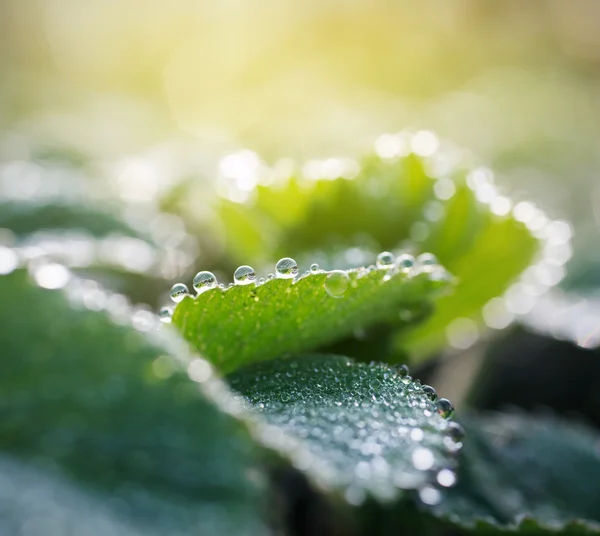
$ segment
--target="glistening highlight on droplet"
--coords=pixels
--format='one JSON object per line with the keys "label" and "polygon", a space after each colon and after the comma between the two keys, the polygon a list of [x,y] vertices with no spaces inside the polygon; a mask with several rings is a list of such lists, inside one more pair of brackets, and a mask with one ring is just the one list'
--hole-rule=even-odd
{"label": "glistening highlight on droplet", "polygon": [[286,257],[279,260],[276,265],[276,277],[282,279],[287,279],[294,278],[298,273],[298,266],[295,260],[288,257]]}
{"label": "glistening highlight on droplet", "polygon": [[235,270],[234,275],[234,285],[248,285],[254,283],[256,279],[256,274],[253,268],[246,265],[242,265]]}
{"label": "glistening highlight on droplet", "polygon": [[397,257],[396,261],[396,265],[401,272],[406,273],[410,271],[413,267],[415,263],[415,259],[412,255],[408,254],[402,254]]}
{"label": "glistening highlight on droplet", "polygon": [[185,296],[189,295],[189,290],[187,286],[183,283],[177,283],[172,286],[170,293],[170,297],[175,303],[179,303],[183,300]]}
{"label": "glistening highlight on droplet", "polygon": [[216,278],[214,274],[208,271],[202,271],[197,273],[193,280],[193,287],[198,294],[217,287],[218,283]]}
{"label": "glistening highlight on droplet", "polygon": [[449,400],[444,398],[440,398],[436,404],[437,410],[439,415],[444,418],[447,419],[451,418],[454,413],[454,408],[452,404]]}
{"label": "glistening highlight on droplet", "polygon": [[173,314],[173,308],[169,307],[162,307],[159,312],[159,316],[160,320],[164,323],[171,323]]}
{"label": "glistening highlight on droplet", "polygon": [[384,251],[377,256],[376,263],[377,268],[382,269],[388,269],[394,267],[395,261],[394,255],[390,252]]}

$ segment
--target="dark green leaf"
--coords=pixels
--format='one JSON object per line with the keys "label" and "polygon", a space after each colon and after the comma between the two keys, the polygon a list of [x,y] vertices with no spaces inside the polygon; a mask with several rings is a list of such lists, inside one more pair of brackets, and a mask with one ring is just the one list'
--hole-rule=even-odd
{"label": "dark green leaf", "polygon": [[297,357],[250,365],[229,376],[230,386],[242,394],[246,402],[270,427],[263,434],[291,456],[295,467],[305,471],[322,487],[343,491],[347,500],[352,503],[360,503],[369,494],[381,500],[392,500],[403,489],[422,489],[425,496],[438,493],[431,485],[440,470],[448,472],[456,465],[455,455],[462,445],[455,435],[455,425],[447,420],[448,401],[436,399],[434,390],[386,365],[356,363],[344,357],[327,355],[305,355]]}
{"label": "dark green leaf", "polygon": [[[0,294],[3,306],[0,310],[0,342],[2,369],[0,377],[0,449],[39,466],[56,468],[85,495],[96,495],[99,502],[141,533],[172,534],[263,534],[259,519],[260,495],[250,477],[254,465],[251,445],[240,425],[229,416],[217,410],[169,357],[173,351],[150,342],[142,333],[124,325],[113,324],[105,313],[70,307],[63,292],[40,289],[31,283],[26,271],[20,270],[0,278]],[[88,308],[118,310],[121,302],[93,288],[77,289]],[[21,469],[15,467],[16,486],[26,486],[18,475]],[[214,525],[214,529],[199,530],[205,522]]]}
{"label": "dark green leaf", "polygon": [[463,421],[467,434],[461,460],[458,487],[448,491],[444,501],[435,510],[436,514],[466,529],[486,533],[515,532],[530,534],[562,533],[569,534],[600,533],[600,436],[586,428],[573,426],[554,419],[512,414],[497,414],[487,417],[470,418]]}

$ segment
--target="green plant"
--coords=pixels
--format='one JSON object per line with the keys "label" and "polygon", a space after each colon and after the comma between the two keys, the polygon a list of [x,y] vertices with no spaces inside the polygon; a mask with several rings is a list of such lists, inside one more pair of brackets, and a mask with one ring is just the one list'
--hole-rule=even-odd
{"label": "green plant", "polygon": [[[198,272],[191,287],[176,282],[170,293],[176,305],[162,308],[158,317],[148,307],[132,308],[124,295],[103,289],[98,280],[131,296],[157,296],[150,285],[167,284],[154,263],[133,278],[126,264],[102,263],[97,255],[78,263],[57,246],[73,235],[53,235],[53,247],[38,240],[32,251],[30,233],[38,227],[85,231],[87,243],[97,246],[104,236],[118,232],[158,257],[166,254],[151,236],[127,225],[105,211],[80,211],[51,204],[32,207],[9,201],[1,223],[12,230],[14,245],[0,247],[0,345],[4,370],[0,378],[0,495],[9,506],[0,513],[0,533],[50,534],[140,534],[420,534],[521,532],[591,534],[600,531],[600,481],[596,433],[552,417],[536,418],[515,412],[489,415],[455,414],[452,403],[416,377],[420,368],[445,352],[486,344],[488,328],[503,328],[535,306],[535,298],[560,281],[568,256],[568,224],[554,221],[529,202],[516,203],[499,193],[489,169],[472,167],[455,148],[441,146],[431,132],[380,137],[375,152],[359,162],[329,159],[284,176],[263,166],[249,174],[240,153],[242,176],[226,171],[219,180],[231,199],[212,197],[212,209],[230,239],[221,256],[213,256],[215,274],[251,260],[260,268],[280,257],[271,275],[241,264],[227,287],[211,271]],[[166,205],[178,210],[174,192]]]}

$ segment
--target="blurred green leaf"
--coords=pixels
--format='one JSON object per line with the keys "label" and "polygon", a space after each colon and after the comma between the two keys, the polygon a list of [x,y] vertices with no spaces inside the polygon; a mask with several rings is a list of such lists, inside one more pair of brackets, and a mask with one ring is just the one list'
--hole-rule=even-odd
{"label": "blurred green leaf", "polygon": [[351,334],[356,330],[380,323],[402,324],[400,312],[429,303],[440,290],[450,286],[450,275],[439,265],[427,271],[416,265],[408,274],[396,269],[380,269],[311,273],[298,279],[273,279],[259,285],[236,285],[226,290],[215,288],[204,292],[193,298],[188,296],[176,307],[173,320],[185,338],[222,371],[228,373],[247,363],[274,358],[289,352],[310,351]]}
{"label": "blurred green leaf", "polygon": [[134,229],[126,223],[110,207],[102,207],[91,203],[77,204],[57,200],[53,202],[41,203],[8,201],[0,202],[0,228],[8,228],[17,236],[22,237],[41,230],[64,231],[83,231],[95,237],[102,237],[113,234],[118,234],[132,237],[148,239],[147,235]]}
{"label": "blurred green leaf", "polygon": [[[44,466],[59,470],[76,488],[93,495],[108,509],[143,534],[263,534],[260,514],[261,494],[250,476],[254,468],[253,448],[244,431],[232,418],[216,409],[171,358],[167,349],[150,342],[141,332],[111,322],[106,313],[70,307],[63,292],[41,289],[31,283],[26,272],[20,270],[0,278],[0,295],[4,306],[0,310],[0,341],[2,370],[0,384],[0,449],[37,466]],[[16,485],[23,486],[19,470],[15,469]],[[94,295],[100,306],[108,298]]]}
{"label": "blurred green leaf", "polygon": [[600,458],[599,453],[600,437],[590,430],[549,418],[539,418],[516,414],[494,414],[487,417],[472,417],[462,421],[468,435],[462,451],[458,486],[447,492],[445,499],[433,510],[437,515],[465,529],[476,533],[573,534],[600,533]]}
{"label": "blurred green leaf", "polygon": [[443,298],[432,317],[414,330],[404,330],[398,335],[397,347],[412,350],[416,358],[428,356],[446,343],[446,327],[455,319],[463,317],[482,323],[482,307],[492,298],[501,295],[523,270],[531,264],[539,247],[538,241],[524,225],[514,220],[510,214],[501,216],[492,213],[488,202],[478,201],[476,189],[485,181],[486,195],[495,191],[488,173],[480,173],[479,182],[467,179],[470,172],[462,163],[454,164],[438,174],[432,171],[445,157],[457,159],[455,153],[420,157],[414,154],[391,159],[370,155],[360,161],[358,174],[354,178],[310,179],[298,175],[270,186],[258,186],[249,203],[241,204],[220,200],[220,212],[229,240],[227,253],[236,261],[250,258],[260,263],[277,256],[289,255],[291,248],[299,258],[307,261],[327,259],[329,265],[353,264],[341,253],[356,247],[374,253],[383,250],[430,251],[457,277],[458,285],[454,294]]}
{"label": "blurred green leaf", "polygon": [[[224,534],[247,535],[265,534],[252,525],[240,526],[240,518],[247,517],[248,512],[231,503],[227,504],[228,512],[224,514],[222,501],[200,503],[193,506],[166,500],[140,491],[138,502],[133,508],[123,501],[121,494],[106,494],[90,488],[84,488],[55,470],[25,463],[5,455],[0,455],[0,533],[9,536],[37,536],[60,535],[95,536],[162,536],[166,534],[177,536]],[[143,511],[144,506],[149,510]]]}
{"label": "blurred green leaf", "polygon": [[[493,297],[501,295],[514,278],[530,265],[537,250],[537,241],[525,229],[522,225],[512,219],[502,219],[488,214],[480,224],[471,248],[461,256],[444,255],[440,257],[440,262],[445,262],[457,279],[456,291],[451,295],[442,297],[436,304],[435,313],[428,319],[408,332],[400,335],[397,340],[398,346],[407,347],[424,356],[441,347],[445,341],[445,328],[455,319],[465,317],[481,322],[481,309]],[[430,250],[437,251],[436,246],[429,244]]]}
{"label": "blurred green leaf", "polygon": [[[457,431],[442,412],[446,401],[436,402],[436,391],[382,363],[356,363],[346,357],[329,355],[303,355],[295,357],[250,365],[227,377],[232,388],[241,393],[249,406],[263,417],[269,425],[284,433],[297,443],[292,461],[297,468],[305,471],[321,486],[343,492],[350,503],[361,503],[369,494],[387,502],[401,494],[401,490],[427,488],[438,472],[444,470],[449,473],[456,464],[455,456],[461,445],[451,433]],[[275,431],[264,432],[275,436]]]}

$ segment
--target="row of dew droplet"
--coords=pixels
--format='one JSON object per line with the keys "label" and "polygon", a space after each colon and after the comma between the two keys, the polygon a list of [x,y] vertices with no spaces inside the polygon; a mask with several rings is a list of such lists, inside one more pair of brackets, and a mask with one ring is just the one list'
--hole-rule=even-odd
{"label": "row of dew droplet", "polygon": [[[404,384],[414,386],[432,402],[438,415],[444,420],[448,421],[443,431],[445,438],[443,444],[446,451],[457,454],[462,448],[466,433],[460,424],[451,420],[454,415],[454,407],[450,400],[443,398],[439,398],[437,392],[431,385],[420,384],[419,380],[415,380],[410,376],[408,367],[404,364],[392,366]],[[451,467],[442,467],[435,475],[435,482],[425,484],[418,488],[418,496],[422,503],[432,506],[439,504],[443,498],[439,488],[446,488],[453,487],[457,481],[457,475]],[[419,446],[411,454],[412,465],[419,471],[430,471],[434,466],[434,455],[427,447]],[[423,439],[423,431],[419,428],[412,428],[410,434],[411,439],[417,443]],[[426,408],[424,412],[426,416],[431,415]]]}
{"label": "row of dew droplet", "polygon": [[[332,298],[342,298],[349,287],[351,282],[349,270],[321,270],[318,264],[312,263],[309,270],[300,276],[297,262],[289,257],[285,257],[276,262],[275,273],[271,273],[265,278],[257,278],[255,270],[250,266],[246,265],[238,266],[233,275],[233,282],[226,286],[218,283],[216,276],[211,271],[200,271],[193,278],[192,285],[198,296],[209,290],[218,288],[223,291],[236,286],[254,285],[259,286],[275,279],[299,279],[315,274],[324,273],[328,274],[323,285],[326,291]],[[412,254],[403,253],[397,256],[387,250],[377,255],[376,264],[368,267],[355,270],[359,277],[375,270],[385,271],[384,282],[399,274],[407,276],[423,272],[433,273],[437,271],[438,277],[448,277],[447,272],[439,266],[437,258],[432,253],[424,253],[415,258]],[[173,302],[180,303],[187,296],[191,295],[188,286],[184,283],[174,283],[170,290],[170,297]],[[163,322],[168,323],[172,321],[173,307],[166,306],[160,309],[159,316]]]}
{"label": "row of dew droplet", "polygon": [[[540,251],[531,264],[502,295],[493,298],[471,318],[459,318],[446,328],[449,345],[458,349],[466,349],[475,343],[482,333],[479,327],[480,319],[491,329],[504,329],[518,318],[527,323],[533,323],[539,331],[554,333],[555,329],[543,319],[537,318],[536,305],[540,298],[558,284],[566,273],[564,266],[572,255],[571,239],[572,227],[568,221],[550,219],[542,209],[525,200],[515,200],[501,193],[499,187],[494,184],[494,174],[489,168],[477,166],[472,155],[429,130],[406,131],[385,133],[378,137],[373,146],[374,153],[384,161],[393,162],[403,159],[412,153],[421,158],[428,176],[432,177],[434,198],[423,206],[422,219],[414,222],[410,229],[410,237],[417,244],[426,240],[431,230],[430,226],[442,220],[446,212],[446,205],[457,192],[456,171],[468,170],[467,185],[479,203],[486,206],[493,216],[499,218],[512,218],[524,225],[540,243]],[[308,184],[315,184],[321,180],[352,179],[359,175],[359,161],[338,159],[310,160],[298,168],[292,161],[282,160],[270,168],[256,154],[247,150],[224,157],[223,162],[239,164],[226,166],[230,171],[226,178],[236,186],[236,193],[220,191],[220,195],[236,202],[247,201],[257,184],[285,183],[295,172]],[[593,337],[570,329],[560,336],[588,348],[591,339],[596,347],[600,337]],[[251,159],[253,174],[251,184],[247,183],[247,171],[239,178],[233,170],[248,170],[240,163],[247,159]],[[244,188],[239,189],[239,181],[244,182]]]}

